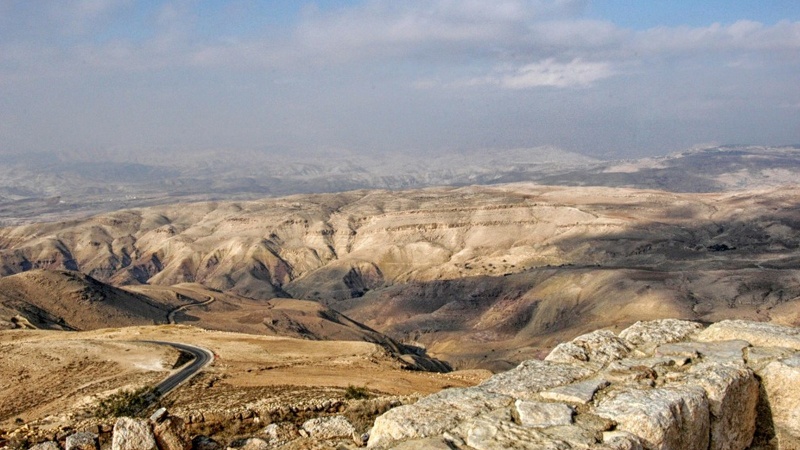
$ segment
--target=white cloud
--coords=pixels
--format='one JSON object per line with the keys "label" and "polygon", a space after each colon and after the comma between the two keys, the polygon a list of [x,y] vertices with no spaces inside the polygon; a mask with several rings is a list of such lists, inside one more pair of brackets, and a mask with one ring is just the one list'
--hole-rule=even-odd
{"label": "white cloud", "polygon": [[495,85],[510,89],[523,89],[541,87],[555,87],[559,88],[582,87],[590,86],[595,82],[614,75],[614,70],[609,62],[592,62],[575,59],[566,63],[559,62],[552,58],[523,66],[513,70],[498,71],[494,75],[472,79],[462,84],[469,85]]}
{"label": "white cloud", "polygon": [[644,31],[637,34],[632,44],[640,49],[656,53],[672,52],[759,51],[771,51],[800,50],[800,22],[783,21],[771,26],[748,20],[741,20],[727,26],[715,23],[705,27],[659,27]]}

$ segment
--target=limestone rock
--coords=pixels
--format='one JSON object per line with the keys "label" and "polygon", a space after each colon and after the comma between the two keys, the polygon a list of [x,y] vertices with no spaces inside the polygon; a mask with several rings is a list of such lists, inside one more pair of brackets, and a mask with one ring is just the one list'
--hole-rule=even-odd
{"label": "limestone rock", "polygon": [[698,332],[702,329],[702,325],[698,323],[689,321],[673,319],[661,319],[663,320],[645,321],[637,322],[628,328],[619,333],[619,337],[627,342],[630,346],[653,345],[658,345],[681,341]]}
{"label": "limestone rock", "polygon": [[149,422],[144,420],[121,417],[116,422],[113,429],[112,450],[158,450],[154,435]]}
{"label": "limestone rock", "polygon": [[98,450],[97,434],[86,432],[78,432],[67,437],[66,439],[65,446],[66,450]]}
{"label": "limestone rock", "polygon": [[370,435],[368,446],[382,446],[398,441],[431,437],[453,428],[463,421],[509,405],[514,401],[508,396],[490,392],[478,387],[471,388],[450,388],[424,398],[412,405],[403,405],[388,411],[376,419]]}
{"label": "limestone rock", "polygon": [[569,406],[559,403],[552,403],[517,400],[515,406],[519,420],[521,425],[528,427],[542,428],[572,424],[572,419],[574,412]]}
{"label": "limestone rock", "polygon": [[800,355],[796,355],[789,358],[772,362],[760,373],[767,402],[771,411],[774,430],[780,444],[780,448],[800,448]]}
{"label": "limestone rock", "polygon": [[262,431],[264,438],[270,445],[275,446],[283,445],[284,444],[299,437],[298,431],[294,424],[287,422],[282,422],[280,423],[272,423],[265,427]]}
{"label": "limestone rock", "polygon": [[55,442],[51,441],[47,441],[47,442],[40,443],[30,447],[30,450],[61,450],[60,446]]}
{"label": "limestone rock", "polygon": [[714,361],[722,363],[744,364],[744,350],[751,345],[747,341],[741,340],[730,340],[719,342],[687,342],[666,344],[659,346],[656,350],[656,356],[680,356],[692,359],[701,357],[706,361]]}
{"label": "limestone rock", "polygon": [[562,362],[569,363],[575,361],[580,361],[587,362],[589,359],[588,355],[585,349],[572,342],[565,342],[557,345],[545,358],[546,361]]}
{"label": "limestone rock", "polygon": [[603,444],[597,447],[598,449],[609,450],[643,450],[644,448],[639,437],[623,431],[609,431],[603,433]]}
{"label": "limestone rock", "polygon": [[625,388],[612,394],[601,402],[594,411],[597,415],[616,421],[620,430],[627,431],[640,437],[648,449],[670,450],[695,449],[704,449],[708,448],[710,424],[708,400],[704,390],[698,386],[677,386],[654,389]]}
{"label": "limestone rock", "polygon": [[540,393],[541,397],[551,400],[573,404],[588,404],[593,398],[596,392],[610,383],[604,379],[598,378],[588,380],[553,388],[549,390]]}
{"label": "limestone rock", "polygon": [[157,444],[160,450],[191,450],[191,441],[187,433],[183,420],[178,417],[171,416],[154,425],[153,430]]}
{"label": "limestone rock", "polygon": [[689,368],[690,376],[686,382],[703,387],[707,395],[709,404],[711,435],[710,450],[744,450],[750,446],[755,432],[759,387],[758,382],[751,370],[741,367],[709,363],[705,363]]}
{"label": "limestone rock", "polygon": [[753,346],[766,347],[784,347],[800,351],[800,330],[796,328],[761,322],[756,322],[740,320],[726,320],[711,325],[697,336],[699,341],[719,341],[739,339],[747,341]]}
{"label": "limestone rock", "polygon": [[541,430],[520,426],[508,421],[496,420],[488,418],[481,418],[472,422],[467,433],[466,443],[472,448],[480,450],[524,449],[568,450],[573,447],[563,440],[553,439]]}
{"label": "limestone rock", "polygon": [[748,347],[745,351],[745,355],[748,367],[757,372],[761,371],[764,368],[770,363],[776,360],[789,357],[795,353],[795,351],[789,349],[776,347]]}
{"label": "limestone rock", "polygon": [[569,343],[560,344],[544,359],[548,361],[569,363],[576,361],[587,361],[604,365],[612,361],[625,357],[631,351],[626,342],[619,338],[612,332],[608,330],[600,330],[578,336]]}
{"label": "limestone rock", "polygon": [[331,416],[329,417],[322,417],[311,419],[303,423],[302,427],[312,438],[319,439],[328,439],[340,437],[351,437],[356,430],[350,422],[343,416]]}
{"label": "limestone rock", "polygon": [[593,375],[594,371],[582,365],[533,360],[524,362],[512,370],[494,375],[478,386],[484,390],[525,400],[536,400],[534,394],[551,388],[568,384]]}

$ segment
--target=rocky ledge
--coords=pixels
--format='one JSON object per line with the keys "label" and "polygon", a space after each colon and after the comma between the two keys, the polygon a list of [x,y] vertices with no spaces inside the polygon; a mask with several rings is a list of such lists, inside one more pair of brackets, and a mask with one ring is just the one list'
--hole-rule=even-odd
{"label": "rocky ledge", "polygon": [[447,389],[424,398],[412,405],[399,406],[376,418],[367,446],[377,449],[659,449],[670,450],[693,449],[733,450],[754,449],[800,449],[800,329],[765,323],[742,321],[723,321],[705,328],[697,323],[670,319],[637,323],[618,334],[605,330],[589,333],[557,346],[544,360],[530,360],[509,371],[497,374],[476,387]]}

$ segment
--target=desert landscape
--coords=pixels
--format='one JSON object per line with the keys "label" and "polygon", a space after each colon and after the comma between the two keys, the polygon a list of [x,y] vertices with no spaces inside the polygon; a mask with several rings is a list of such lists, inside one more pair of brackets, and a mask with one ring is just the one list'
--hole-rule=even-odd
{"label": "desert landscape", "polygon": [[294,1],[78,0],[0,1],[0,450],[796,450],[800,449],[800,74],[800,2],[630,2],[590,0],[308,0]]}
{"label": "desert landscape", "polygon": [[[526,182],[397,190],[361,190],[245,200],[210,201],[139,207],[57,222],[37,222],[0,229],[0,339],[4,348],[2,430],[7,447],[61,439],[79,429],[96,433],[103,448],[111,443],[113,419],[95,413],[115,399],[151,388],[193,358],[167,342],[198,346],[213,353],[213,362],[144,411],[164,407],[185,421],[185,433],[238,445],[271,423],[286,424],[288,434],[271,442],[290,448],[359,446],[380,414],[447,388],[468,388],[506,371],[550,356],[560,344],[595,330],[618,333],[633,325],[661,319],[686,319],[699,326],[734,319],[800,326],[800,225],[797,186],[786,182],[794,148],[766,151],[777,158],[742,156],[754,151],[716,149],[680,154],[658,161],[629,161],[608,164],[601,172],[626,174],[626,180],[649,179],[652,170],[666,170],[658,183],[685,188],[668,190],[633,185],[568,186]],[[327,440],[298,432],[310,419],[342,415],[353,427],[350,435]],[[706,171],[695,185],[719,187],[713,191],[686,192],[685,173],[673,180],[667,166],[695,166],[702,156],[732,171]]]}

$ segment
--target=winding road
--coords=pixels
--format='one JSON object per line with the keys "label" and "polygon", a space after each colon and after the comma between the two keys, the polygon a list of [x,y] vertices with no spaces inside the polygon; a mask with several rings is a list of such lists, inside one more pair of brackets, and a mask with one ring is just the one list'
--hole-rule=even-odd
{"label": "winding road", "polygon": [[186,310],[190,307],[194,307],[207,305],[215,301],[215,298],[210,296],[209,299],[203,302],[197,302],[184,305],[178,307],[170,311],[167,318],[169,324],[176,324],[175,316],[178,312]]}
{"label": "winding road", "polygon": [[210,350],[200,347],[188,344],[163,341],[141,341],[145,342],[163,345],[167,345],[192,355],[194,359],[183,366],[179,370],[168,377],[154,387],[158,397],[164,397],[180,385],[198,373],[203,368],[211,363],[214,359],[214,354]]}

